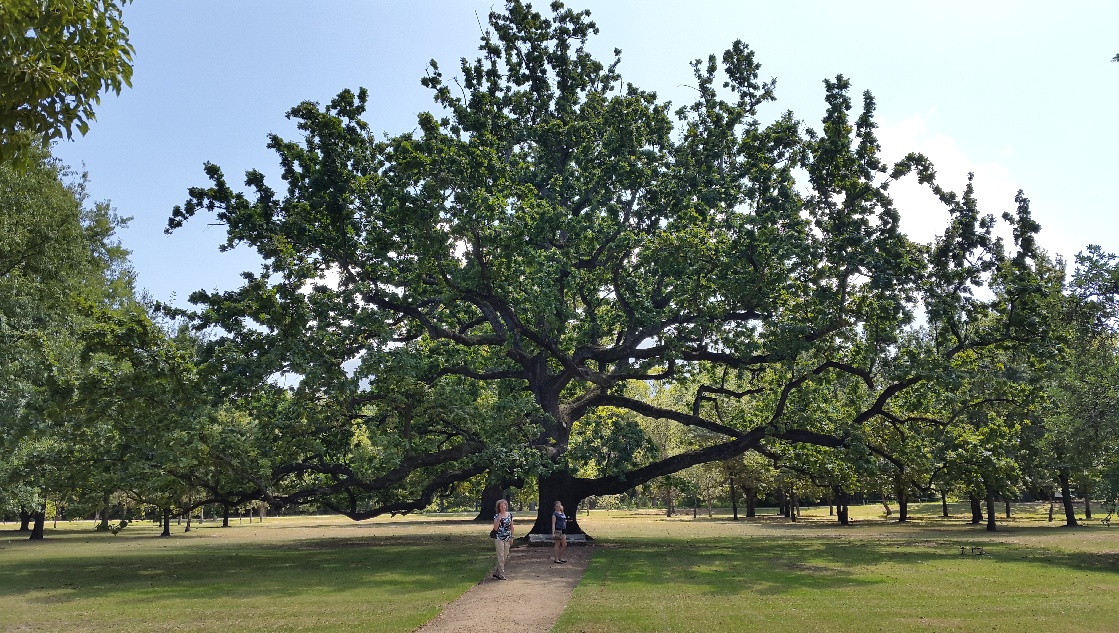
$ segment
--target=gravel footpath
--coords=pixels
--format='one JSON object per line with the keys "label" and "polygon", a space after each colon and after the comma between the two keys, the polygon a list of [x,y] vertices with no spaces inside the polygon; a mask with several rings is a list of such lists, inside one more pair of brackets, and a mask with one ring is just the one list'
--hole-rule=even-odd
{"label": "gravel footpath", "polygon": [[518,544],[511,551],[506,563],[506,581],[491,578],[492,568],[484,579],[446,607],[440,615],[419,629],[417,633],[492,633],[496,631],[550,631],[562,612],[583,575],[593,551],[593,546],[569,546],[567,550],[567,563],[555,564],[552,558],[552,547],[530,547]]}

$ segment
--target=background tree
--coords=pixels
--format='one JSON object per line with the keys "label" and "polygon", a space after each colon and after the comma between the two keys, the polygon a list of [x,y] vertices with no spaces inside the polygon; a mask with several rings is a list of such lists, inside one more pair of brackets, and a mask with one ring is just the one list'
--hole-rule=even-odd
{"label": "background tree", "polygon": [[[1096,487],[1111,479],[1102,474],[1114,471],[1119,460],[1119,389],[1119,357],[1116,334],[1119,323],[1119,259],[1096,246],[1089,246],[1085,251],[1077,255],[1073,275],[1065,292],[1065,304],[1052,315],[1063,336],[1062,354],[1050,363],[1047,400],[1043,413],[1044,433],[1039,441],[1060,488],[1066,525],[1078,525],[1074,504],[1074,491],[1079,491],[1085,500],[1085,519],[1091,519],[1091,495]],[[1114,488],[1109,485],[1105,498],[1114,501]]]}
{"label": "background tree", "polygon": [[29,164],[18,169],[11,163],[0,163],[0,300],[0,412],[6,424],[0,426],[4,480],[0,484],[9,503],[35,515],[34,538],[40,538],[46,498],[90,489],[90,480],[99,470],[74,468],[75,459],[94,455],[95,434],[75,425],[56,386],[74,379],[81,371],[81,330],[87,323],[87,305],[111,308],[127,304],[132,298],[132,273],[127,264],[127,253],[115,238],[115,230],[125,222],[106,203],[87,205],[82,179],[66,185],[67,173],[42,150],[34,149],[28,155]]}

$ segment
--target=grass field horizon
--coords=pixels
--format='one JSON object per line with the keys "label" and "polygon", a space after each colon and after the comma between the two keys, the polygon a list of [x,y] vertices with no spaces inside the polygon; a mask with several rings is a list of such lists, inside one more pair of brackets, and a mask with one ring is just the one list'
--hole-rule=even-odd
{"label": "grass field horizon", "polygon": [[[1027,627],[1055,631],[1119,631],[1119,532],[1092,520],[1083,528],[1064,528],[1059,506],[1056,522],[1047,522],[1048,503],[1014,504],[1010,521],[1000,515],[998,532],[966,524],[970,514],[962,503],[952,505],[952,517],[941,519],[939,503],[911,505],[911,521],[905,525],[884,517],[881,505],[851,506],[853,526],[838,527],[825,506],[804,508],[797,524],[764,507],[755,519],[732,521],[724,508],[713,517],[687,512],[668,519],[658,510],[580,512],[580,525],[594,537],[595,553],[587,573],[554,630],[558,633],[609,631],[740,631],[1013,630]],[[61,631],[120,626],[167,630],[413,631],[485,576],[493,561],[486,526],[471,521],[473,512],[403,516],[356,523],[340,517],[273,517],[262,523],[195,523],[190,534],[172,524],[173,537],[159,538],[157,525],[137,521],[116,536],[94,532],[92,522],[47,524],[47,539],[32,543],[9,522],[0,528],[0,631]],[[527,513],[519,513],[521,534],[528,528]]]}

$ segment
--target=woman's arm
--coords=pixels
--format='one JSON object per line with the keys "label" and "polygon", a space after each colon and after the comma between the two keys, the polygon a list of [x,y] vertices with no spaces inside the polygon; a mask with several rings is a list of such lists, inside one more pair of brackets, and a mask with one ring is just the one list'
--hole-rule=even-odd
{"label": "woman's arm", "polygon": [[551,530],[553,534],[556,532],[556,516],[554,511],[551,516]]}
{"label": "woman's arm", "polygon": [[495,515],[494,519],[493,528],[495,530],[499,529],[500,525],[500,515]]}

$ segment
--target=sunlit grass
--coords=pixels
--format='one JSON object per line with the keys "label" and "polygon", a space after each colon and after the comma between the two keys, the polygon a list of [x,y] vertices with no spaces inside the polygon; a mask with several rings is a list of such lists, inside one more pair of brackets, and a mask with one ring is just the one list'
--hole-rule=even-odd
{"label": "sunlit grass", "polygon": [[[1108,528],[1093,520],[1084,528],[1068,529],[1047,521],[1048,504],[1015,504],[1009,522],[1000,515],[997,533],[970,524],[966,504],[953,504],[950,518],[941,518],[939,503],[913,505],[911,522],[901,525],[884,518],[881,505],[851,506],[853,525],[838,527],[826,508],[806,508],[796,524],[763,507],[756,519],[732,521],[726,511],[666,518],[660,511],[596,511],[578,516],[582,526],[595,537],[595,552],[589,568],[555,630],[560,633],[611,631],[910,631],[1119,631],[1119,527]],[[46,541],[30,542],[10,524],[0,526],[0,631],[72,631],[96,629],[224,631],[413,631],[485,576],[493,558],[486,524],[472,523],[465,514],[385,518],[359,524],[335,517],[274,518],[223,529],[209,522],[185,534],[175,525],[172,538],[161,538],[151,523],[135,523],[116,536],[94,532],[90,523],[48,525]]]}
{"label": "sunlit grass", "polygon": [[1012,519],[994,533],[966,524],[971,515],[962,504],[952,507],[953,517],[941,519],[939,503],[912,507],[914,520],[904,525],[884,520],[882,506],[852,506],[853,526],[838,527],[823,508],[807,509],[795,525],[765,509],[757,519],[732,521],[726,515],[666,518],[657,513],[593,512],[581,525],[597,537],[598,548],[587,573],[555,629],[559,633],[611,631],[853,631],[1115,631],[1119,630],[1119,531],[1098,525],[1069,530],[1047,521],[1047,504],[1023,504],[1012,509]]}
{"label": "sunlit grass", "polygon": [[170,538],[157,538],[158,529],[148,524],[134,524],[116,536],[93,532],[91,523],[68,524],[66,529],[48,530],[45,541],[30,542],[14,531],[0,531],[0,630],[69,631],[97,629],[223,631],[411,631],[437,615],[442,608],[482,578],[492,561],[488,540],[477,525],[461,521],[402,520],[355,524],[332,518],[268,519],[263,526],[243,524],[224,529],[210,524]]}

